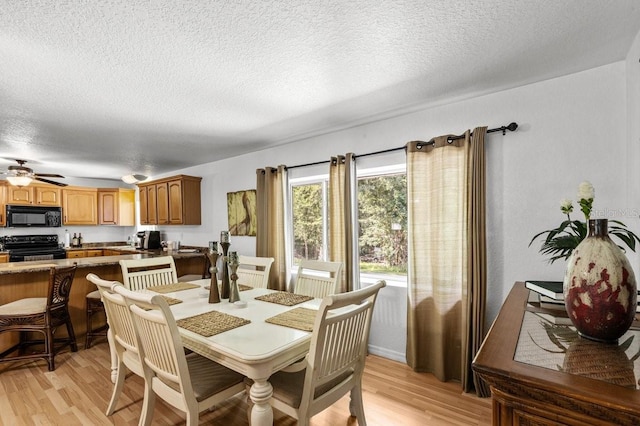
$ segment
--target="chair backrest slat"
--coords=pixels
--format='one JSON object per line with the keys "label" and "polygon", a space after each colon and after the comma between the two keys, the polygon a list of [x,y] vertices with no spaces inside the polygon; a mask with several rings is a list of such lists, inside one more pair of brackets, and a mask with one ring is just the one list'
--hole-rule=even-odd
{"label": "chair backrest slat", "polygon": [[170,256],[162,256],[153,258],[120,260],[119,262],[121,267],[124,286],[132,291],[141,290],[149,287],[174,283],[178,282],[177,274],[174,259]]}
{"label": "chair backrest slat", "polygon": [[328,262],[309,260],[302,260],[299,266],[294,291],[294,293],[318,298],[322,298],[331,294],[339,293],[340,289],[341,275],[343,266],[342,262]]}
{"label": "chair backrest slat", "polygon": [[237,270],[238,279],[237,283],[247,285],[256,288],[268,288],[270,271],[274,260],[272,257],[255,257],[240,255],[239,258],[239,266]]}

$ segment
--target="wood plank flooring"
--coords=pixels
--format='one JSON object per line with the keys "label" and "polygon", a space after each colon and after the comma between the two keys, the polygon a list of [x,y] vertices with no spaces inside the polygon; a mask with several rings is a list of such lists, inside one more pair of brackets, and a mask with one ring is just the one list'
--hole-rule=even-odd
{"label": "wood plank flooring", "polygon": [[[76,353],[64,352],[56,356],[56,371],[48,372],[45,360],[0,364],[0,425],[137,425],[142,404],[143,380],[132,374],[128,376],[115,413],[109,417],[104,415],[113,388],[110,380],[108,343],[101,341],[87,350],[81,349]],[[363,381],[365,409],[369,426],[456,425],[491,425],[491,401],[462,393],[459,383],[442,383],[429,374],[415,373],[406,365],[372,355],[368,357]],[[200,414],[200,424],[248,426],[246,411],[247,406],[244,394],[239,394],[213,410]],[[312,418],[311,426],[355,425],[357,421],[349,416],[348,397],[344,397],[338,403]],[[185,421],[181,414],[157,398],[153,421],[153,425],[184,425]],[[280,426],[296,425],[295,420],[276,411],[274,424]]]}

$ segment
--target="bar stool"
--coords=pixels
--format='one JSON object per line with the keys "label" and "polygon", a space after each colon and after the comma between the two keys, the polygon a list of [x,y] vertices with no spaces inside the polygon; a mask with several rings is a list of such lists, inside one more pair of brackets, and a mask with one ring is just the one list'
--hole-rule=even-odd
{"label": "bar stool", "polygon": [[94,339],[100,337],[107,337],[108,324],[105,323],[94,329],[93,326],[93,319],[95,315],[100,315],[101,312],[106,319],[105,308],[98,290],[94,290],[86,295],[86,328],[87,326],[84,349],[88,349],[91,345]]}
{"label": "bar stool", "polygon": [[[0,306],[0,333],[19,332],[19,342],[0,354],[0,362],[11,362],[15,361],[42,358],[47,361],[49,372],[55,369],[54,357],[64,347],[69,346],[72,352],[77,352],[77,345],[68,307],[70,292],[77,266],[75,263],[73,266],[64,268],[50,268],[48,293],[47,297],[24,298]],[[54,334],[57,328],[63,325],[66,326],[68,336],[63,338],[55,338]],[[26,353],[25,348],[37,344],[44,344],[43,352]],[[44,338],[40,340],[31,340],[27,338],[29,332],[38,332],[43,334]],[[10,355],[17,351],[18,355]]]}

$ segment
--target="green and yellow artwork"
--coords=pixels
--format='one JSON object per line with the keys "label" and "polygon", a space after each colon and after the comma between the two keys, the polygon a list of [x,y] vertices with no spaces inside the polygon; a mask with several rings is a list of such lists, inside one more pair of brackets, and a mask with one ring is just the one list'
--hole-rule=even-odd
{"label": "green and yellow artwork", "polygon": [[231,193],[227,193],[228,221],[230,235],[235,236],[256,236],[257,227],[256,218],[256,190],[246,190]]}

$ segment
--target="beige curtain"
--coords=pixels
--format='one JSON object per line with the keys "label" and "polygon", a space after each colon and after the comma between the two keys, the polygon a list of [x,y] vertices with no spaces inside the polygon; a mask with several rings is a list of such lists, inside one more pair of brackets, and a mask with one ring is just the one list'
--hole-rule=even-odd
{"label": "beige curtain", "polygon": [[351,291],[358,286],[359,267],[357,245],[357,185],[355,159],[354,153],[348,153],[344,156],[332,157],[330,164],[329,181],[329,260],[343,262],[343,268],[341,292]]}
{"label": "beige curtain", "polygon": [[484,338],[487,284],[486,265],[487,261],[486,238],[486,183],[485,138],[487,127],[474,128],[470,145],[467,164],[468,188],[468,231],[467,236],[468,256],[467,261],[468,275],[467,292],[466,296],[467,304],[462,323],[465,327],[465,338],[463,348],[463,376],[462,381],[464,392],[470,392],[475,389],[478,396],[490,397],[490,390],[487,384],[473,372],[471,366],[476,354],[479,350]]}
{"label": "beige curtain", "polygon": [[[409,232],[408,317],[407,362],[414,370],[431,372],[442,381],[460,380],[466,390],[469,383],[470,361],[477,350],[473,342],[482,335],[483,321],[476,318],[483,317],[485,304],[484,285],[477,282],[486,270],[484,240],[484,206],[479,210],[476,204],[480,190],[484,201],[484,178],[477,190],[471,188],[479,184],[474,181],[478,168],[484,172],[484,156],[478,158],[472,147],[483,144],[486,128],[474,129],[474,141],[471,140],[471,132],[467,131],[463,138],[450,141],[447,136],[436,137],[431,145],[423,142],[410,142],[407,146],[408,226]],[[469,225],[470,221],[483,224],[481,230]]]}
{"label": "beige curtain", "polygon": [[287,261],[288,257],[286,241],[287,241],[287,232],[285,224],[285,220],[289,203],[287,199],[288,174],[285,166],[281,165],[276,168],[268,167],[257,169],[256,197],[257,223],[256,250],[256,256],[263,257],[273,257],[275,260],[271,267],[269,285],[273,289],[286,291],[290,275]]}

